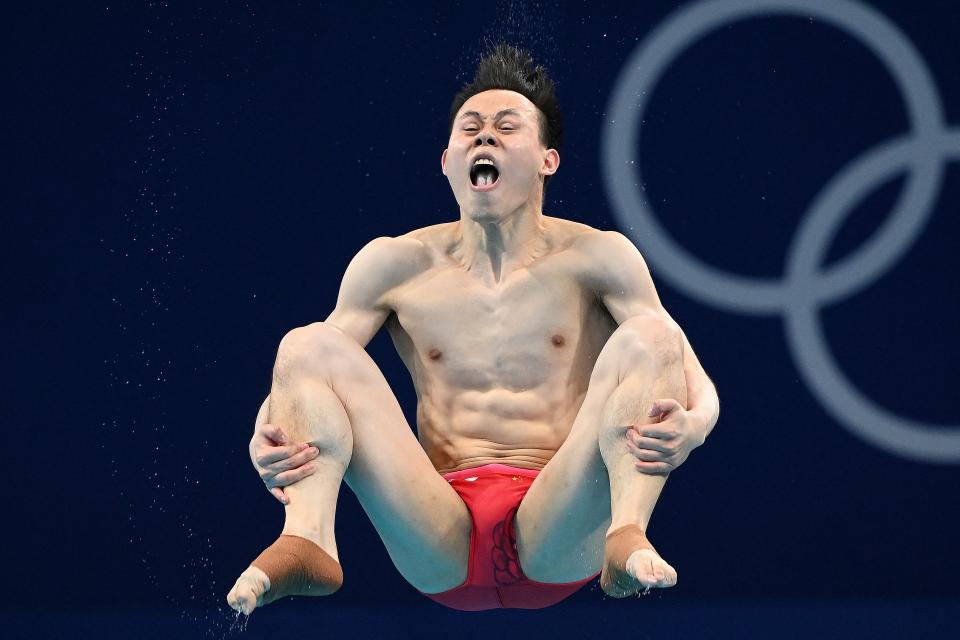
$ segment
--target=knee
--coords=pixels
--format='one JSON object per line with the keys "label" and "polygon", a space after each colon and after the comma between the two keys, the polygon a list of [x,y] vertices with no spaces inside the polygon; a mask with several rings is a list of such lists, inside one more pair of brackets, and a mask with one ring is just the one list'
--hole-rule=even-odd
{"label": "knee", "polygon": [[683,337],[679,326],[670,319],[651,315],[634,316],[622,323],[614,333],[610,340],[615,340],[618,347],[617,352],[623,356],[623,362],[634,365],[644,363],[659,367],[682,365],[683,345]]}
{"label": "knee", "polygon": [[274,368],[274,376],[279,379],[286,379],[296,375],[323,375],[332,367],[342,366],[343,361],[349,357],[350,345],[350,338],[337,329],[323,322],[316,322],[309,325],[293,329],[284,336],[280,343]]}

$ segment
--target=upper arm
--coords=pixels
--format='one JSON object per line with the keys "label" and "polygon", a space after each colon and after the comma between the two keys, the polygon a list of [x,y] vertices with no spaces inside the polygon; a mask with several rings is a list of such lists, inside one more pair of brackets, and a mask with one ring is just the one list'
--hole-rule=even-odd
{"label": "upper arm", "polygon": [[423,244],[418,240],[407,238],[378,237],[368,243],[352,259],[343,276],[335,308],[325,321],[353,337],[360,345],[365,347],[382,326],[392,309],[389,302],[389,295],[392,290],[423,267]]}
{"label": "upper arm", "polygon": [[581,245],[587,257],[589,282],[606,308],[618,325],[631,317],[639,315],[652,315],[661,317],[679,329],[683,340],[683,359],[685,368],[706,375],[686,335],[662,305],[645,261],[637,248],[622,233],[611,231],[586,233]]}
{"label": "upper arm", "polygon": [[587,261],[585,271],[588,285],[592,288],[618,325],[631,317],[639,315],[661,315],[672,320],[661,303],[646,263],[637,248],[623,234],[613,231],[598,231],[584,234],[578,244]]}

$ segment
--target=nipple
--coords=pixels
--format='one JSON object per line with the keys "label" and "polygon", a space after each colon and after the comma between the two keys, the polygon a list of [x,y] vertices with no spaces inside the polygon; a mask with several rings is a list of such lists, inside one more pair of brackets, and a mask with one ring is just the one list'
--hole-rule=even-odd
{"label": "nipple", "polygon": [[551,339],[552,344],[558,347],[564,346],[565,341],[562,335],[558,334],[554,334]]}
{"label": "nipple", "polygon": [[428,353],[429,358],[432,360],[438,360],[442,356],[442,352],[439,349],[433,348]]}

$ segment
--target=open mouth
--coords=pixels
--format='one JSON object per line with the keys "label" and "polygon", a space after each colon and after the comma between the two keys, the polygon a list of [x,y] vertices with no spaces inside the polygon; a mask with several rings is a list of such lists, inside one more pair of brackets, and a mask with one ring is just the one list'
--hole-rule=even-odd
{"label": "open mouth", "polygon": [[479,158],[475,162],[470,171],[470,180],[474,190],[478,190],[482,191],[492,189],[497,184],[499,177],[499,171],[490,159],[484,158]]}

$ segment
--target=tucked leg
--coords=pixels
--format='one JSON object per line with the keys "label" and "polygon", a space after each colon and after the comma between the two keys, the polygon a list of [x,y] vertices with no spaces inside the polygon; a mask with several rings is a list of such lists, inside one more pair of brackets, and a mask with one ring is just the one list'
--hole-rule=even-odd
{"label": "tucked leg", "polygon": [[411,584],[423,592],[436,593],[453,587],[465,580],[471,523],[468,511],[459,496],[435,470],[407,423],[398,403],[382,374],[360,345],[332,326],[319,322],[290,332],[280,344],[270,398],[270,421],[281,426],[293,441],[306,441],[319,449],[316,472],[285,489],[289,497],[282,537],[251,564],[227,598],[233,607],[246,612],[277,597],[271,593],[279,576],[289,594],[324,595],[339,587],[339,559],[334,532],[334,517],[341,480],[346,481],[373,522],[398,570]]}
{"label": "tucked leg", "polygon": [[[567,440],[533,483],[518,512],[516,527],[520,560],[528,577],[543,582],[569,582],[589,577],[605,566],[612,569],[604,572],[612,577],[620,566],[635,583],[627,587],[668,586],[676,581],[675,572],[656,554],[649,542],[643,543],[636,532],[644,536],[653,510],[667,476],[643,474],[633,466],[636,459],[626,447],[627,432],[631,425],[654,422],[647,414],[655,398],[673,398],[686,405],[686,390],[682,362],[682,335],[676,325],[655,317],[637,317],[623,323],[608,340],[596,362],[587,393]],[[615,533],[618,544],[607,545],[607,535]],[[622,574],[615,575],[620,583],[627,579]],[[623,587],[610,587],[611,591],[623,591]]]}

